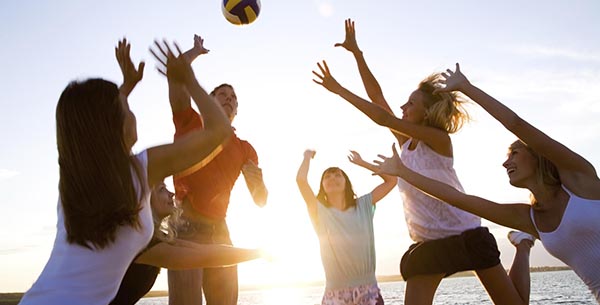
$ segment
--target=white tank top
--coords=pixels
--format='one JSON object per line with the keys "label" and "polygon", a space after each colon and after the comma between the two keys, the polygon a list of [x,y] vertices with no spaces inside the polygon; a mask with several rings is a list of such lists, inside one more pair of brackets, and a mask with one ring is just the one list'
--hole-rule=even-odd
{"label": "white tank top", "polygon": [[590,289],[600,304],[600,200],[592,200],[579,197],[572,193],[563,186],[563,188],[570,196],[570,197],[560,223],[554,231],[550,232],[542,232],[538,229],[533,216],[533,209],[530,209],[531,218],[534,225],[539,234],[541,242],[548,252],[569,266],[583,281]]}
{"label": "white tank top", "polygon": [[[459,209],[436,199],[426,194],[399,178],[398,185],[403,202],[405,218],[410,236],[415,242],[439,239],[458,234],[481,225],[481,221],[479,217]],[[404,164],[415,172],[450,185],[460,191],[464,191],[453,167],[453,158],[440,155],[420,140],[414,150],[409,150],[410,139],[402,145],[401,158]]]}
{"label": "white tank top", "polygon": [[122,226],[116,231],[116,240],[103,250],[94,250],[75,244],[67,242],[62,205],[59,198],[57,210],[57,232],[53,248],[48,261],[39,277],[29,290],[25,293],[19,304],[24,305],[78,305],[82,304],[91,305],[104,305],[109,304],[116,294],[122,279],[128,267],[138,253],[145,248],[153,235],[153,223],[150,202],[150,189],[147,183],[147,155],[145,150],[136,156],[142,165],[143,181],[138,180],[132,168],[132,175],[136,192],[142,199],[140,203],[141,209],[139,213],[140,230],[129,226]]}

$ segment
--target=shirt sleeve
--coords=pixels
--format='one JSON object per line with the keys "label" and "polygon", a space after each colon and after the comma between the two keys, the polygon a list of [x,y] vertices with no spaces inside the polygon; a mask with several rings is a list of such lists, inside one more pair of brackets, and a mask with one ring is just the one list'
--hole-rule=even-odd
{"label": "shirt sleeve", "polygon": [[245,160],[249,160],[253,161],[256,165],[259,165],[259,162],[257,153],[253,146],[247,141],[243,140],[241,140],[243,152],[244,154]]}
{"label": "shirt sleeve", "polygon": [[188,133],[193,130],[198,129],[203,127],[202,117],[191,107],[189,107],[184,110],[174,113],[173,114],[173,122],[175,127],[175,131],[174,140]]}

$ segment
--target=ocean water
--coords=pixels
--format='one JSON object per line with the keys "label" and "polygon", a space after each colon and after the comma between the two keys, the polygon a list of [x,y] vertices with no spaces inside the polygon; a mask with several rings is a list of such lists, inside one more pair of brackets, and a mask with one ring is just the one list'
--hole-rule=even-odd
{"label": "ocean water", "polygon": [[[592,305],[597,304],[587,288],[573,271],[554,271],[552,272],[537,272],[531,274],[531,287],[530,304],[537,304],[541,305],[554,304]],[[324,288],[319,286],[311,287],[283,288],[266,289],[240,292],[238,305],[311,305],[320,304]],[[444,278],[437,291],[434,301],[435,305],[492,304],[486,292],[476,277]],[[403,305],[405,282],[386,282],[379,284],[386,305]],[[141,299],[137,305],[168,305],[167,297]]]}

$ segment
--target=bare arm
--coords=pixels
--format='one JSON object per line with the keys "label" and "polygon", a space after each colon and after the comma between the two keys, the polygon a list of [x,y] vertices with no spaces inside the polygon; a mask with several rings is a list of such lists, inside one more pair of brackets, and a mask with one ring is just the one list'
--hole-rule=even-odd
{"label": "bare arm", "polygon": [[183,269],[190,269],[210,267],[219,267],[233,265],[243,262],[259,258],[262,256],[261,251],[256,249],[252,249],[236,248],[228,245],[206,244],[197,244],[191,245],[188,242],[184,247],[177,244],[170,244],[165,242],[161,242],[144,252],[137,258],[135,262],[140,264],[144,264],[176,270]]}
{"label": "bare arm", "polygon": [[[207,162],[220,152],[225,141],[232,135],[232,131],[229,120],[225,115],[221,108],[213,99],[198,83],[188,61],[182,56],[176,56],[171,50],[166,43],[161,44],[155,41],[157,52],[152,52],[157,59],[166,69],[165,73],[168,77],[185,84],[187,90],[191,95],[198,108],[204,114],[204,128],[192,132],[170,144],[154,147],[148,149],[148,179],[151,186],[167,177],[180,172],[194,165]],[[181,54],[176,44],[178,55]]]}
{"label": "bare arm", "polygon": [[268,195],[268,191],[264,182],[261,168],[251,160],[248,160],[242,167],[242,173],[244,177],[247,187],[250,192],[254,202],[257,206],[262,207],[266,205]]}
{"label": "bare arm", "polygon": [[415,138],[423,141],[440,154],[450,156],[452,155],[452,149],[449,135],[444,131],[436,128],[412,123],[396,117],[381,107],[363,99],[343,87],[333,78],[325,61],[323,61],[323,65],[317,63],[321,73],[312,72],[319,80],[312,80],[316,83],[322,86],[333,93],[337,94],[353,105],[379,125],[387,127],[405,136],[404,139],[411,138]]}
{"label": "bare arm", "polygon": [[600,183],[595,170],[591,163],[559,142],[553,139],[520,117],[510,109],[488,94],[470,83],[460,70],[459,64],[457,62],[455,71],[448,70],[444,74],[446,87],[441,90],[446,91],[459,90],[478,104],[498,121],[507,129],[524,142],[535,151],[545,157],[557,166],[562,182],[570,189],[580,194],[589,194],[600,188]]}
{"label": "bare arm", "polygon": [[461,209],[484,218],[500,225],[512,228],[529,233],[537,237],[537,233],[530,219],[530,205],[526,204],[500,204],[475,196],[465,194],[446,184],[429,178],[413,171],[405,166],[402,162],[394,146],[393,147],[393,155],[389,158],[379,155],[382,160],[376,162],[379,168],[378,173],[394,175],[399,177],[430,196]]}
{"label": "bare arm", "polygon": [[[397,179],[395,176],[383,174],[375,174],[380,176],[384,181],[384,182],[377,186],[371,191],[372,197],[372,204],[375,205],[379,201],[385,197],[394,187],[396,185]],[[378,169],[377,165],[364,161],[358,152],[354,151],[350,151],[351,154],[348,157],[350,162],[366,169],[374,173],[379,170]]]}
{"label": "bare arm", "polygon": [[299,168],[297,173],[296,180],[298,186],[301,194],[306,204],[309,216],[314,227],[318,223],[317,210],[317,204],[318,200],[315,194],[311,188],[308,182],[308,173],[310,165],[310,161],[314,156],[316,152],[312,150],[305,150],[303,160]]}
{"label": "bare arm", "polygon": [[[356,40],[355,23],[350,19],[345,19],[345,38],[344,42],[333,45],[337,47],[341,46],[353,54],[365,89],[369,98],[374,104],[378,105],[393,115],[393,111],[387,102],[384,96],[380,85],[368,66],[363,54],[358,45]],[[404,143],[406,140],[406,136],[396,132],[392,128],[390,130],[400,143]]]}
{"label": "bare arm", "polygon": [[[169,92],[169,99],[171,107],[173,114],[184,110],[190,107],[190,101],[191,103],[190,95],[186,88],[185,84],[177,81],[171,78],[167,78],[168,80]],[[187,61],[191,63],[200,55],[205,54],[210,51],[203,46],[204,40],[199,36],[194,34],[194,46],[186,52],[182,54]],[[164,75],[167,76],[162,70],[164,70],[164,67],[158,70]]]}

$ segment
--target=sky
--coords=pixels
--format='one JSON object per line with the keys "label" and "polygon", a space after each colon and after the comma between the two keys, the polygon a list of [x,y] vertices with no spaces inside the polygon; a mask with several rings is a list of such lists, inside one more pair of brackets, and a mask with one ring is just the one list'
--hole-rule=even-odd
{"label": "sky", "polygon": [[[600,39],[600,1],[453,1],[263,0],[258,20],[247,26],[236,26],[225,21],[218,0],[126,1],[53,1],[9,0],[0,2],[1,75],[0,82],[0,182],[0,211],[4,216],[0,224],[0,292],[26,291],[39,275],[48,258],[55,236],[58,174],[54,112],[59,95],[70,81],[98,76],[119,84],[123,81],[113,52],[118,40],[125,37],[132,43],[132,60],[146,62],[144,78],[128,99],[137,120],[138,139],[134,152],[172,141],[173,129],[165,79],[155,70],[155,62],[148,50],[156,38],[177,41],[184,50],[192,46],[194,33],[202,36],[209,51],[192,64],[200,83],[207,91],[224,82],[234,85],[240,106],[233,124],[239,137],[254,144],[270,196],[266,208],[255,207],[241,178],[233,190],[227,219],[235,246],[264,247],[276,253],[277,260],[242,263],[238,268],[241,285],[304,282],[324,279],[316,237],[294,180],[306,148],[317,150],[308,179],[316,190],[322,170],[334,165],[346,170],[358,195],[370,192],[381,180],[347,161],[348,150],[356,150],[369,162],[380,154],[389,155],[394,138],[386,128],[378,126],[345,101],[312,82],[317,61],[326,60],[334,77],[345,87],[366,98],[352,54],[333,45],[344,40],[344,20],[351,17],[356,23],[357,41],[396,115],[420,80],[431,73],[453,68],[456,61],[472,83],[491,94],[538,128],[586,158],[595,166],[600,167]],[[502,164],[509,144],[517,138],[476,105],[468,106],[474,120],[453,136],[456,171],[466,191],[501,203],[528,201],[528,192],[511,187]],[[396,188],[378,204],[374,221],[378,275],[397,275],[400,258],[410,244],[399,194]],[[483,220],[497,239],[504,267],[509,268],[515,251],[506,238],[508,229]],[[550,256],[538,241],[532,250],[531,266],[561,266],[565,265]],[[153,289],[167,290],[166,272],[162,272]]]}

